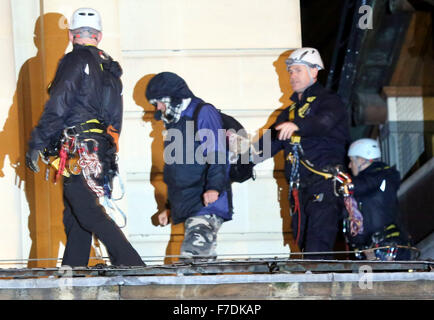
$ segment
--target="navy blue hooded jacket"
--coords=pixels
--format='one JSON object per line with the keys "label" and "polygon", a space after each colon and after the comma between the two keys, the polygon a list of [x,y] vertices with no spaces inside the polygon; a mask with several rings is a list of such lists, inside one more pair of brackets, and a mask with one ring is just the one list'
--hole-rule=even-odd
{"label": "navy blue hooded jacket", "polygon": [[43,150],[54,139],[59,138],[64,128],[80,124],[92,119],[98,119],[107,126],[112,125],[116,130],[121,131],[123,106],[122,97],[122,85],[120,78],[122,71],[120,66],[101,50],[94,46],[86,46],[74,44],[73,49],[61,59],[54,79],[49,89],[50,98],[46,103],[41,118],[32,133],[29,143],[29,149]]}
{"label": "navy blue hooded jacket", "polygon": [[[175,224],[185,221],[189,217],[208,214],[216,214],[225,220],[232,220],[232,194],[229,176],[230,167],[227,162],[226,149],[222,143],[226,136],[222,135],[222,122],[220,114],[216,108],[209,104],[204,105],[198,115],[196,125],[193,120],[194,111],[199,104],[204,102],[192,94],[184,80],[174,73],[164,72],[155,76],[148,85],[146,95],[148,100],[161,98],[170,95],[172,103],[179,103],[186,98],[192,99],[189,105],[181,114],[179,121],[166,124],[167,134],[165,140],[165,154],[164,181],[168,188],[168,202],[173,222]],[[204,207],[202,195],[208,190],[215,190],[219,192],[218,200]],[[198,153],[215,160],[209,163],[201,162]],[[211,133],[215,140],[209,142],[204,129]],[[197,131],[199,141],[193,141]],[[182,139],[181,144],[178,139]]]}

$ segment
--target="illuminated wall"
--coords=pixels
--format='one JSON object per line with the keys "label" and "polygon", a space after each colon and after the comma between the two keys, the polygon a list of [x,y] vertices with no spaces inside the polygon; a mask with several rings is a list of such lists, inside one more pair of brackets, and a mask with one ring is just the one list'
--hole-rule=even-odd
{"label": "illuminated wall", "polygon": [[[29,133],[38,120],[47,97],[46,87],[53,78],[57,63],[63,53],[71,49],[66,37],[67,20],[75,9],[82,6],[91,6],[101,13],[103,21],[103,38],[100,47],[121,63],[123,69],[124,123],[121,138],[120,163],[121,173],[127,192],[120,205],[128,215],[128,226],[124,231],[142,256],[178,255],[183,226],[155,227],[155,214],[164,205],[166,189],[162,179],[162,124],[153,120],[152,107],[145,101],[144,92],[147,83],[153,74],[163,71],[172,71],[182,76],[196,95],[235,117],[255,136],[259,129],[270,124],[276,115],[275,110],[288,104],[290,92],[284,61],[290,50],[301,46],[299,2],[295,0],[279,0],[263,1],[143,0],[76,1],[42,0],[1,0],[1,53],[5,66],[1,78],[1,120],[0,198],[4,208],[2,215],[0,259],[54,258],[61,257],[65,238],[62,221],[61,186],[45,180],[45,167],[36,175],[24,169],[23,162]],[[233,185],[235,213],[233,221],[224,224],[219,235],[218,252],[221,256],[231,253],[245,254],[288,253],[291,240],[284,179],[281,172],[282,162],[275,158],[257,166],[257,180]],[[29,265],[52,266],[55,262],[48,261]]]}

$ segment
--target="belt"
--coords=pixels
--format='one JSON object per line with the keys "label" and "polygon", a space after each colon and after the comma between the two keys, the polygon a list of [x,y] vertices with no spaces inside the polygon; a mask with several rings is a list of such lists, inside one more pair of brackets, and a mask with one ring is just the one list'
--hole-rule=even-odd
{"label": "belt", "polygon": [[101,134],[106,132],[106,126],[102,124],[96,119],[92,119],[83,123],[70,127],[69,127],[64,130],[65,134],[75,136],[79,135],[83,133],[97,133]]}
{"label": "belt", "polygon": [[307,176],[303,176],[300,180],[300,188],[303,189],[307,188],[314,185],[318,184],[331,179],[332,177],[333,179],[333,175],[334,174],[330,173],[328,166],[324,168],[313,171],[311,170],[307,171],[311,173],[311,174]]}

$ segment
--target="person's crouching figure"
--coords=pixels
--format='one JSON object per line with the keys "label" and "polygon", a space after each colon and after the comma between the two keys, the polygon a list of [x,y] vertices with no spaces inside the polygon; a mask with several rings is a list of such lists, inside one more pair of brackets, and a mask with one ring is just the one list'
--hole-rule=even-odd
{"label": "person's crouching figure", "polygon": [[363,250],[356,254],[356,258],[362,259],[391,260],[410,260],[410,251],[404,247],[409,246],[408,236],[403,233],[402,229],[399,225],[398,216],[399,211],[397,194],[400,184],[400,174],[394,167],[389,166],[380,160],[381,156],[380,146],[376,140],[365,138],[357,140],[351,144],[348,153],[350,160],[349,167],[353,176],[353,195],[345,199],[346,212],[347,218],[344,219],[344,231],[349,245],[352,250]]}

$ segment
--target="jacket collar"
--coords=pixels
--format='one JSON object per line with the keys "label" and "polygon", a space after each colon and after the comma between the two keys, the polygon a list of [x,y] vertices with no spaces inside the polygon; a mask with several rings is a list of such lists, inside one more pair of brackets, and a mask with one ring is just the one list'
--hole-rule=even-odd
{"label": "jacket collar", "polygon": [[290,99],[295,102],[301,104],[305,103],[307,98],[311,96],[316,96],[325,90],[323,86],[317,81],[316,82],[304,90],[301,99],[298,98],[298,94],[299,93],[295,92],[291,95]]}
{"label": "jacket collar", "polygon": [[85,45],[74,43],[73,45],[73,49],[80,49],[95,50],[99,50],[97,46],[95,45]]}
{"label": "jacket collar", "polygon": [[374,161],[371,165],[361,172],[371,172],[386,169],[391,167],[387,165],[387,164],[381,161]]}

